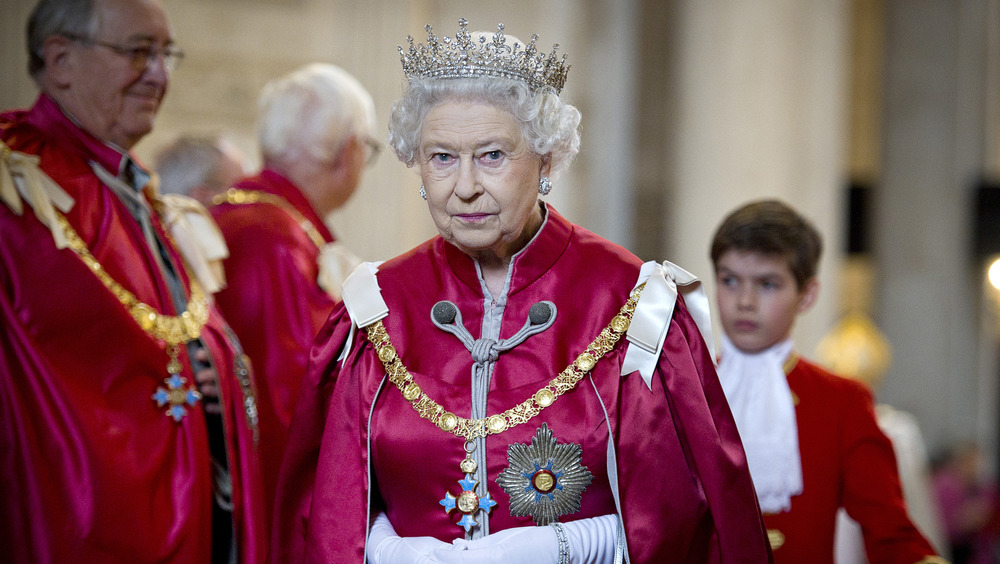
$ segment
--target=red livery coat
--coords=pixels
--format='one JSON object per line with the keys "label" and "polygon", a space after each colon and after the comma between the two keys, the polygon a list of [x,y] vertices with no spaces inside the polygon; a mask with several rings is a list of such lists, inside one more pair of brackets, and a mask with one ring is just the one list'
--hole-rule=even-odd
{"label": "red livery coat", "polygon": [[832,563],[837,509],[842,506],[862,527],[868,559],[873,564],[913,564],[936,552],[909,520],[903,499],[891,443],[878,427],[869,390],[861,383],[834,375],[800,358],[788,374],[789,386],[797,402],[795,406],[803,476],[803,494],[791,497],[791,510],[777,514],[765,514],[764,519],[771,537],[783,539],[782,545],[774,547],[775,563]]}

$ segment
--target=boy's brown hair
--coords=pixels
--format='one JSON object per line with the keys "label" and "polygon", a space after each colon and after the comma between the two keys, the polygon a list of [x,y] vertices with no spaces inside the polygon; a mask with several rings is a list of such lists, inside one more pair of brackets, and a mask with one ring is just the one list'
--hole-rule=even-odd
{"label": "boy's brown hair", "polygon": [[801,290],[809,279],[815,276],[822,249],[822,240],[820,234],[811,223],[789,206],[778,200],[760,200],[745,205],[730,213],[721,224],[712,241],[711,258],[716,269],[723,254],[730,250],[744,251],[784,257],[797,283],[797,287]]}

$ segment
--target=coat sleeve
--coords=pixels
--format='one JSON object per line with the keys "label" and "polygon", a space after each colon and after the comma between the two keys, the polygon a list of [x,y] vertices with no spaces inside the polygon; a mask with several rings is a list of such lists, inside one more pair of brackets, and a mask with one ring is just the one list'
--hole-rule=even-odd
{"label": "coat sleeve", "polygon": [[844,380],[844,409],[842,454],[843,482],[842,503],[848,514],[861,525],[869,562],[891,564],[912,564],[936,554],[928,542],[910,521],[902,495],[892,444],[878,427],[870,392],[860,384]]}
{"label": "coat sleeve", "polygon": [[[318,335],[310,355],[309,368],[303,382],[289,430],[288,442],[278,483],[272,536],[271,559],[275,564],[319,561],[334,562],[363,562],[364,540],[367,527],[367,499],[363,492],[367,491],[367,472],[366,451],[361,449],[363,439],[358,407],[360,400],[357,394],[342,391],[352,383],[340,380],[341,365],[337,360],[350,337],[351,322],[344,306],[339,305]],[[357,517],[358,523],[351,532],[340,526],[333,530],[325,530],[324,522],[330,519],[332,507]],[[351,544],[356,545],[356,559],[324,558],[324,553],[334,548],[345,550],[347,546],[335,546],[351,535],[355,535]],[[330,472],[337,469],[338,463],[344,465],[339,471],[351,474],[350,484],[342,480],[343,476],[329,476]],[[335,455],[331,454],[332,449],[340,451]]]}
{"label": "coat sleeve", "polygon": [[[631,562],[771,562],[771,556],[766,533],[741,442],[707,347],[683,300],[679,299],[664,344],[651,392],[635,374],[623,379],[623,396],[618,444],[622,509]],[[664,464],[664,453],[671,449],[670,441],[678,442],[701,499],[689,501],[693,505],[707,505],[707,512],[700,519],[681,522],[676,526],[689,526],[692,521],[699,523],[688,534],[697,540],[688,547],[688,554],[678,555],[676,547],[666,546],[657,530],[670,520],[672,504],[684,503],[673,492],[691,488],[672,488],[656,478],[656,469]],[[666,431],[667,421],[672,424],[677,434]]]}

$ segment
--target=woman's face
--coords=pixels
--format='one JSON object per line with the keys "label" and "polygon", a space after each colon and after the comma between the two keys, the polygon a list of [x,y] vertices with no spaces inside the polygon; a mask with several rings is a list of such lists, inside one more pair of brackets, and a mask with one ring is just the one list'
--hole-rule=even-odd
{"label": "woman's face", "polygon": [[467,102],[443,102],[430,110],[424,119],[420,137],[418,161],[432,219],[443,238],[473,257],[483,261],[506,261],[527,244],[541,226],[542,216],[537,202],[539,179],[547,163],[528,149],[515,119],[507,112],[487,104]]}

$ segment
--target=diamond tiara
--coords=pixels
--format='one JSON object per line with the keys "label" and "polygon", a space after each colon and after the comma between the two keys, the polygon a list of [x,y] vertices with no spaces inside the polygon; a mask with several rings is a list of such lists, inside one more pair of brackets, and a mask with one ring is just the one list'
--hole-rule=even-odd
{"label": "diamond tiara", "polygon": [[566,64],[566,54],[560,58],[556,57],[557,43],[547,56],[536,49],[537,34],[532,34],[529,45],[523,46],[516,42],[507,46],[503,23],[497,25],[498,30],[488,42],[485,34],[474,41],[467,28],[468,22],[464,17],[458,21],[460,28],[453,39],[445,35],[439,42],[430,25],[424,26],[428,34],[427,43],[414,45],[413,36],[406,36],[410,47],[405,53],[402,46],[398,46],[404,73],[408,80],[415,78],[463,78],[494,77],[514,79],[524,81],[533,91],[549,85],[559,94],[565,83],[570,65]]}

